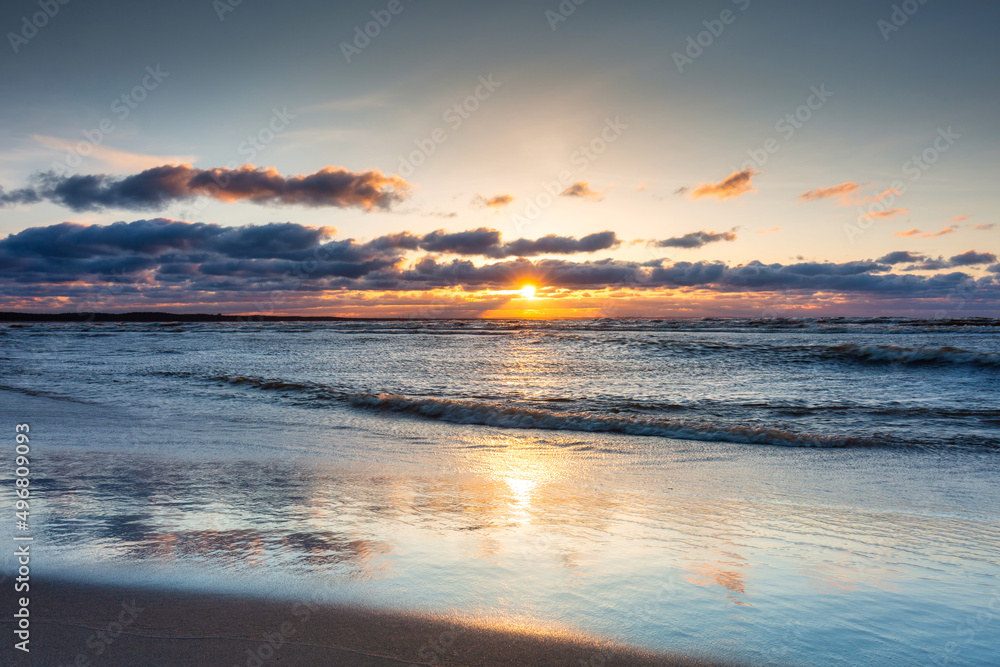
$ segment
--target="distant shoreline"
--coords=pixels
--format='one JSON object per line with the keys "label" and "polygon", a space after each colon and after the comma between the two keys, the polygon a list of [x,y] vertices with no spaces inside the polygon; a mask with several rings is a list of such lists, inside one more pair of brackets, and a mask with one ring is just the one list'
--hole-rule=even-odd
{"label": "distant shoreline", "polygon": [[[85,323],[215,323],[346,322],[483,321],[517,320],[522,321],[547,321],[547,318],[470,318],[452,317],[438,318],[416,317],[365,317],[266,315],[253,314],[231,315],[201,313],[185,314],[156,311],[135,311],[123,313],[91,312],[38,313],[7,311],[0,311],[0,323],[42,323],[46,322]],[[951,318],[924,318],[902,315],[868,316],[768,317],[734,316],[728,317],[685,317],[660,315],[621,318],[595,317],[573,318],[553,318],[560,321],[569,320],[581,321],[617,319],[663,321],[730,321],[753,320],[787,321],[884,320],[899,320],[945,324],[970,324],[1000,326],[1000,319],[982,316]]]}
{"label": "distant shoreline", "polygon": [[406,320],[411,318],[362,318],[327,316],[289,316],[255,315],[193,314],[182,314],[163,312],[148,312],[138,311],[123,313],[81,312],[61,313],[42,313],[0,312],[0,322],[169,322],[193,323],[214,322],[242,322],[246,323],[265,322],[325,322],[348,321],[389,321]]}

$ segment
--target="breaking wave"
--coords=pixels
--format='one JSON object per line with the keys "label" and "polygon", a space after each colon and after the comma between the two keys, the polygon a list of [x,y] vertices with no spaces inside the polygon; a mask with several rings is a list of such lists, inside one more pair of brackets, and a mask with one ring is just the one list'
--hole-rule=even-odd
{"label": "breaking wave", "polygon": [[750,427],[723,426],[704,423],[688,423],[657,419],[556,412],[455,400],[425,399],[410,398],[391,394],[353,396],[348,400],[354,407],[405,413],[452,423],[491,426],[507,428],[557,430],[612,433],[642,436],[656,436],[703,441],[810,447],[834,447],[864,444],[856,439],[828,437],[793,433],[781,430]]}
{"label": "breaking wave", "polygon": [[308,398],[343,403],[355,408],[399,413],[456,424],[489,426],[502,428],[531,429],[622,434],[640,436],[656,436],[701,441],[805,447],[840,447],[870,444],[867,440],[849,437],[840,438],[791,432],[779,429],[742,426],[726,426],[709,423],[680,421],[634,416],[560,412],[463,400],[424,398],[413,398],[389,393],[371,394],[346,392],[321,384],[236,376],[215,376],[212,381],[264,390],[290,393]]}
{"label": "breaking wave", "polygon": [[1000,353],[988,353],[972,351],[951,347],[904,347],[893,345],[872,345],[846,344],[829,348],[836,354],[870,363],[929,365],[933,364],[946,365],[971,365],[991,367],[1000,367]]}

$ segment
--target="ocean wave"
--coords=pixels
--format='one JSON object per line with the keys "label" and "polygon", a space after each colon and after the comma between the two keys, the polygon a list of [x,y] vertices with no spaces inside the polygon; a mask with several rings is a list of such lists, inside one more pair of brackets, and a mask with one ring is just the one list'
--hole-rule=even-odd
{"label": "ocean wave", "polygon": [[323,384],[222,374],[205,379],[262,390],[296,394],[311,400],[330,401],[361,409],[401,413],[450,423],[511,428],[622,434],[640,436],[655,436],[700,441],[824,448],[866,445],[868,440],[851,437],[832,437],[767,428],[723,425],[702,422],[671,420],[637,416],[562,412],[467,400],[416,398],[387,393],[373,394],[339,390]]}
{"label": "ocean wave", "polygon": [[48,391],[38,390],[15,386],[4,385],[0,385],[0,391],[6,391],[18,393],[30,396],[84,404],[90,404],[92,402],[63,394]]}
{"label": "ocean wave", "polygon": [[702,441],[806,447],[838,447],[867,444],[862,440],[854,438],[838,438],[796,433],[775,429],[682,422],[658,419],[556,412],[465,401],[411,398],[392,394],[351,396],[348,400],[355,407],[404,413],[457,424],[478,425],[523,429],[563,430],[568,431],[614,433],[642,436],[655,436]]}
{"label": "ocean wave", "polygon": [[212,381],[225,383],[238,386],[247,386],[267,391],[283,392],[301,395],[311,399],[342,400],[349,398],[350,394],[320,383],[298,382],[276,379],[268,379],[238,376],[224,375],[211,377]]}
{"label": "ocean wave", "polygon": [[991,367],[1000,367],[1000,353],[988,353],[972,351],[951,347],[904,347],[893,345],[876,345],[846,344],[829,348],[833,353],[869,363],[928,365],[934,364],[945,365],[971,365]]}
{"label": "ocean wave", "polygon": [[806,362],[828,360],[863,362],[877,364],[934,365],[967,365],[985,367],[1000,367],[1000,353],[981,352],[953,347],[906,347],[895,345],[848,343],[831,346],[823,345],[714,341],[679,340],[667,338],[621,336],[607,337],[586,337],[575,334],[558,334],[546,334],[548,340],[593,345],[606,345],[631,347],[683,357],[726,354],[758,355],[765,354],[772,355],[789,362]]}

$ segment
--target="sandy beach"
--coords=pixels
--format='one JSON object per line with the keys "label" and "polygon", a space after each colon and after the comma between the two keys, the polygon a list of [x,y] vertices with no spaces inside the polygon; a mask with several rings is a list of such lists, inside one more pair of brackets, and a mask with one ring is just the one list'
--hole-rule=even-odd
{"label": "sandy beach", "polygon": [[[98,586],[49,580],[32,583],[32,631],[29,655],[17,655],[5,650],[3,664],[60,665],[247,665],[361,665],[365,666],[416,665],[718,665],[689,657],[643,652],[591,638],[559,634],[541,629],[481,625],[454,619],[334,606],[307,601],[275,601],[228,595],[203,595],[127,587]],[[6,597],[3,626],[11,628],[12,600]]]}

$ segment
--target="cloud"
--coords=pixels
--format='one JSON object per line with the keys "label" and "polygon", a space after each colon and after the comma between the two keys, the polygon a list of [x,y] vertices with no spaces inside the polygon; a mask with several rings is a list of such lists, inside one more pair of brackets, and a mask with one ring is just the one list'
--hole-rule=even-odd
{"label": "cloud", "polygon": [[592,190],[587,182],[578,182],[573,184],[560,193],[560,196],[568,197],[583,198],[589,199],[593,201],[601,201],[604,197],[602,193]]}
{"label": "cloud", "polygon": [[492,249],[500,245],[501,233],[497,230],[484,227],[469,231],[454,233],[446,233],[442,229],[425,235],[420,242],[418,248],[433,252],[443,252],[468,255],[484,255]]}
{"label": "cloud", "polygon": [[850,194],[858,191],[861,186],[854,182],[846,182],[835,186],[810,190],[799,195],[799,202],[801,203],[836,197],[840,197],[846,200]]}
{"label": "cloud", "polygon": [[485,255],[492,258],[519,257],[530,257],[545,254],[565,254],[590,253],[618,247],[621,243],[614,232],[608,231],[588,235],[579,239],[549,235],[534,240],[520,239],[500,246]]}
{"label": "cloud", "polygon": [[951,266],[947,261],[940,257],[936,258],[928,258],[916,264],[906,267],[905,271],[936,271],[945,269]]}
{"label": "cloud", "polygon": [[957,232],[958,226],[954,225],[936,232],[923,233],[921,229],[913,229],[894,233],[894,236],[901,237],[934,238],[943,236]]}
{"label": "cloud", "polygon": [[[835,186],[810,190],[799,195],[799,203],[814,201],[838,197],[841,206],[855,206],[878,202],[888,197],[894,197],[902,195],[901,191],[891,188],[872,196],[856,196],[862,185],[855,182],[845,182]],[[882,214],[865,216],[867,218],[890,217]],[[901,209],[893,209],[898,211]]]}
{"label": "cloud", "polygon": [[893,265],[904,263],[911,263],[925,260],[926,256],[921,254],[913,253],[909,251],[894,251],[876,260],[877,263]]}
{"label": "cloud", "polygon": [[551,234],[537,239],[519,239],[506,243],[502,242],[501,233],[497,230],[483,227],[474,230],[452,233],[440,230],[419,237],[406,232],[380,237],[369,243],[383,249],[408,250],[420,250],[436,253],[487,257],[497,259],[513,257],[529,257],[547,254],[563,254],[590,253],[618,247],[621,243],[614,232],[607,231],[590,234],[579,239]]}
{"label": "cloud", "polygon": [[710,197],[720,200],[739,197],[745,194],[756,192],[752,185],[752,178],[760,172],[748,168],[742,171],[735,172],[722,181],[715,183],[699,184],[690,195],[693,200],[705,197]]}
{"label": "cloud", "polygon": [[473,200],[473,203],[479,206],[491,208],[501,208],[507,206],[513,202],[515,198],[509,194],[500,194],[487,199],[481,195],[477,195]]}
{"label": "cloud", "polygon": [[731,242],[736,240],[737,236],[734,230],[720,233],[703,231],[693,232],[680,237],[675,237],[654,242],[655,247],[669,247],[690,249],[703,247],[708,244],[723,241]]}
{"label": "cloud", "polygon": [[504,244],[498,230],[483,228],[453,234],[440,230],[420,236],[407,232],[385,235],[364,243],[352,239],[330,240],[337,231],[331,227],[309,227],[288,222],[232,227],[159,218],[102,225],[85,225],[69,222],[43,227],[30,228],[0,241],[0,278],[18,284],[36,284],[119,281],[126,275],[133,282],[140,280],[168,285],[200,285],[199,289],[257,289],[265,284],[299,282],[303,273],[312,281],[344,281],[331,289],[377,274],[391,277],[393,269],[404,261],[406,253],[416,251],[495,258],[522,257],[549,254],[590,253],[620,245],[614,232],[601,232],[578,239],[552,235],[533,240],[519,239]]}
{"label": "cloud", "polygon": [[24,204],[33,204],[42,201],[41,197],[31,188],[24,188],[7,192],[0,186],[0,207]]}
{"label": "cloud", "polygon": [[782,230],[782,226],[777,226],[777,227],[761,229],[757,230],[756,234],[767,234],[774,233],[778,232]]}
{"label": "cloud", "polygon": [[974,225],[974,229],[982,231],[994,230],[996,224],[990,223],[988,224],[978,224]]}
{"label": "cloud", "polygon": [[962,222],[967,221],[970,217],[971,216],[965,215],[957,215],[948,221],[951,222]]}
{"label": "cloud", "polygon": [[[890,267],[876,262],[817,263],[809,262],[787,265],[756,262],[733,266],[718,262],[640,263],[609,259],[581,262],[558,259],[531,261],[523,259],[478,266],[467,260],[440,263],[432,258],[424,258],[412,267],[399,271],[396,284],[412,289],[421,284],[426,289],[460,285],[467,289],[509,289],[511,285],[528,280],[551,287],[582,290],[624,286],[644,290],[691,288],[719,292],[747,293],[791,290],[802,294],[829,293],[894,296],[898,298],[947,297],[960,285],[971,283],[973,279],[963,272],[925,276],[886,273]],[[980,286],[996,298],[1000,293],[997,282],[983,282]]]}
{"label": "cloud", "polygon": [[[933,271],[956,267],[978,266],[996,262],[997,258],[995,254],[987,252],[978,252],[973,249],[947,259],[942,257],[930,258],[923,255],[901,251],[890,254],[876,261],[888,264],[894,264],[908,262],[915,262],[910,266],[905,271]],[[900,261],[890,261],[898,257]]]}
{"label": "cloud", "polygon": [[623,289],[684,298],[688,292],[707,302],[724,295],[779,294],[845,304],[894,303],[916,304],[924,299],[944,301],[960,290],[969,296],[969,306],[997,309],[1000,304],[1000,274],[977,278],[947,267],[979,265],[997,259],[990,253],[964,253],[949,260],[931,260],[951,273],[918,274],[929,266],[893,274],[890,261],[920,258],[892,253],[877,261],[772,263],[751,262],[732,266],[719,261],[673,262],[666,260],[629,261],[607,258],[580,261],[563,258],[528,259],[536,255],[584,253],[617,247],[619,240],[610,230],[576,239],[551,235],[536,239],[517,239],[505,244],[497,230],[484,228],[452,233],[441,230],[422,235],[404,231],[366,241],[332,239],[335,229],[286,223],[229,227],[160,218],[103,225],[60,224],[31,228],[0,240],[0,308],[66,309],[67,301],[81,309],[159,309],[273,313],[312,308],[315,314],[328,314],[346,293],[369,305],[447,289],[461,303],[490,298],[489,293],[507,291],[525,282],[572,291]]}
{"label": "cloud", "polygon": [[901,215],[909,214],[909,209],[893,208],[880,211],[872,212],[865,215],[863,219],[886,219]]}
{"label": "cloud", "polygon": [[[719,262],[622,261],[611,258],[583,261],[555,258],[530,260],[523,257],[479,264],[464,258],[441,259],[439,254],[405,258],[403,249],[419,249],[425,237],[402,231],[365,243],[327,238],[333,230],[286,223],[235,228],[159,219],[90,227],[68,223],[29,229],[0,241],[0,307],[65,309],[67,301],[81,308],[123,309],[128,308],[274,313],[313,308],[315,314],[344,313],[334,308],[344,294],[356,294],[360,302],[382,303],[447,289],[464,304],[528,282],[573,291],[624,289],[649,293],[712,301],[729,295],[772,294],[846,304],[899,303],[911,307],[925,299],[938,304],[960,291],[969,295],[969,306],[996,309],[1000,301],[1000,275],[976,279],[962,271],[929,275],[890,273],[890,265],[871,261],[768,264],[753,262],[732,266]],[[605,245],[612,236],[606,231],[603,240],[578,240],[589,248]],[[463,242],[467,250],[477,250],[471,236]],[[533,241],[545,244],[553,242],[545,237]],[[446,234],[432,238],[442,244]]]}
{"label": "cloud", "polygon": [[970,250],[966,252],[949,258],[949,265],[954,267],[963,266],[973,266],[994,263],[998,260],[995,254],[987,252],[979,253],[974,250]]}
{"label": "cloud", "polygon": [[[88,159],[97,160],[113,170],[123,170],[128,172],[147,169],[160,165],[193,162],[198,158],[194,155],[151,155],[124,151],[105,145],[90,143],[90,150],[87,154]],[[31,135],[34,139],[47,148],[66,153],[77,154],[77,148],[80,142],[74,139],[70,140],[42,135]]]}
{"label": "cloud", "polygon": [[103,174],[93,175],[59,176],[52,172],[40,175],[35,186],[18,192],[34,191],[37,196],[79,211],[115,208],[138,210],[152,210],[161,209],[175,202],[190,200],[202,196],[226,202],[247,201],[259,204],[278,204],[317,207],[355,207],[363,210],[386,209],[406,196],[409,186],[404,180],[396,176],[387,176],[376,170],[354,173],[339,167],[326,167],[314,174],[285,177],[272,168],[262,169],[247,165],[238,169],[197,169],[184,164],[160,166],[123,178]]}
{"label": "cloud", "polygon": [[10,254],[68,260],[107,257],[132,253],[151,256],[171,252],[210,252],[235,257],[297,258],[299,252],[313,247],[337,232],[334,227],[312,227],[290,223],[276,223],[238,227],[226,227],[214,224],[196,223],[159,218],[128,223],[118,222],[108,225],[85,225],[69,222],[43,227],[30,228],[0,241],[0,247]]}

